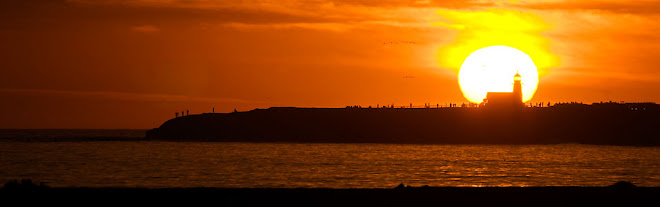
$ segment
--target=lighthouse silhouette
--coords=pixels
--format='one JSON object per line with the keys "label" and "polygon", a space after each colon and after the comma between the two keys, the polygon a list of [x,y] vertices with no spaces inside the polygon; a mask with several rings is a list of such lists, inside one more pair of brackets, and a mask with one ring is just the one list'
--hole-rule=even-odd
{"label": "lighthouse silhouette", "polygon": [[522,96],[523,98],[522,89],[521,76],[518,72],[514,75],[513,92],[514,104],[517,103],[522,104],[523,102]]}
{"label": "lighthouse silhouette", "polygon": [[487,96],[483,101],[486,107],[490,108],[507,109],[513,109],[520,108],[524,107],[523,100],[522,85],[521,81],[522,77],[518,72],[513,76],[513,92],[487,92]]}

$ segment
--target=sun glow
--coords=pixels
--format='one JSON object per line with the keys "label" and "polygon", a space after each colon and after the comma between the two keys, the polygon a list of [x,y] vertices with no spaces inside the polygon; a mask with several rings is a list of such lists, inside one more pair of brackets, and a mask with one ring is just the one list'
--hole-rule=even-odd
{"label": "sun glow", "polygon": [[504,45],[516,48],[525,52],[533,60],[539,71],[540,75],[548,74],[550,68],[558,67],[560,63],[559,57],[550,50],[550,40],[543,34],[554,27],[532,12],[521,12],[516,10],[496,9],[489,9],[480,11],[471,11],[437,10],[437,14],[441,17],[442,20],[434,23],[433,25],[446,28],[453,33],[453,42],[439,47],[436,57],[440,67],[450,69],[458,70],[461,65],[467,56],[474,51],[486,47],[496,45]]}
{"label": "sun glow", "polygon": [[532,98],[537,88],[538,82],[538,71],[536,66],[530,57],[520,50],[506,46],[490,46],[475,51],[468,56],[460,67],[459,78],[459,83],[464,96],[471,102],[478,103],[482,102],[488,92],[511,92],[513,89],[513,76],[518,72],[522,77],[522,83],[523,101],[527,101]]}

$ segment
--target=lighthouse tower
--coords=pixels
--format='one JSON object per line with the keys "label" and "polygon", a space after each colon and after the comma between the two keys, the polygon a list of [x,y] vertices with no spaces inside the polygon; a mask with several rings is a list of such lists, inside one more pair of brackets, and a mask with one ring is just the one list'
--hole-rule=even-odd
{"label": "lighthouse tower", "polygon": [[523,97],[521,80],[521,76],[518,72],[514,75],[513,92],[514,105],[518,105],[521,106],[523,105],[523,101],[522,97]]}

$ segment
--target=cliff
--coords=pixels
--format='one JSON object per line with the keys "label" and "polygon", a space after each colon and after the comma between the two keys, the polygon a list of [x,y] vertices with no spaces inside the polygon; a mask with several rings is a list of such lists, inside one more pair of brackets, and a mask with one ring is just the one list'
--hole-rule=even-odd
{"label": "cliff", "polygon": [[155,140],[191,141],[252,142],[359,143],[457,144],[549,144],[568,143],[655,146],[659,145],[660,109],[657,104],[565,104],[539,108],[522,108],[515,110],[491,109],[486,107],[476,108],[419,108],[415,109],[365,108],[280,108],[258,109],[245,112],[203,114],[180,117],[169,120],[160,126],[147,132],[147,138]]}

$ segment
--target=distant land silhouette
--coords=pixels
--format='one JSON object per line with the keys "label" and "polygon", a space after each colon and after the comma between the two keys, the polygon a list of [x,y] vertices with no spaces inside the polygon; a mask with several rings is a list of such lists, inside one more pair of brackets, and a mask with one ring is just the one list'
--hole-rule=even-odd
{"label": "distant land silhouette", "polygon": [[549,144],[570,143],[612,145],[658,146],[660,142],[658,133],[660,128],[660,105],[653,103],[628,103],[607,102],[589,104],[573,103],[546,105],[546,107],[496,107],[469,105],[457,107],[394,108],[390,107],[374,108],[349,107],[345,108],[310,108],[276,107],[243,112],[221,113],[208,113],[196,115],[181,116],[167,121],[157,128],[148,131],[145,138],[153,140],[193,141],[246,142],[291,142],[314,143],[394,143],[417,144]]}

